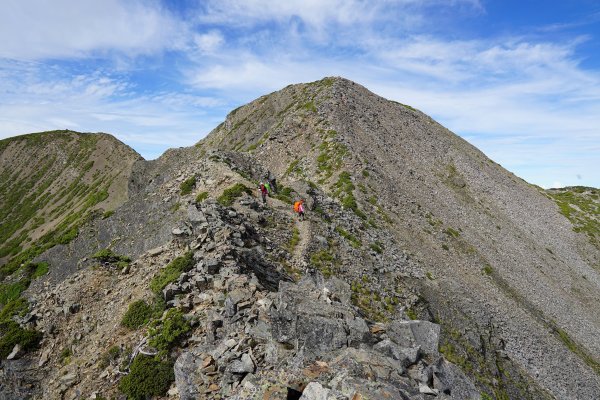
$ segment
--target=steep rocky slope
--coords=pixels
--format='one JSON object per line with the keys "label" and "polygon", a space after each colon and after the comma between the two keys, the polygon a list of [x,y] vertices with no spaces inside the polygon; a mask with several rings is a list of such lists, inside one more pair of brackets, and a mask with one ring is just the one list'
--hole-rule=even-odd
{"label": "steep rocky slope", "polygon": [[[207,140],[211,145],[224,149],[249,151],[263,165],[279,175],[314,181],[333,197],[337,197],[371,226],[354,233],[359,239],[384,225],[397,241],[398,246],[413,255],[421,268],[415,276],[429,276],[422,283],[427,311],[444,326],[449,337],[447,348],[457,362],[475,365],[494,374],[502,360],[496,356],[496,350],[516,363],[515,370],[534,371],[534,380],[560,398],[577,397],[593,398],[598,386],[600,343],[597,333],[600,322],[597,307],[599,297],[598,250],[560,214],[556,205],[539,190],[509,173],[466,142],[423,114],[409,107],[383,99],[350,81],[335,78],[304,85],[296,85],[257,100],[233,113]],[[340,178],[349,172],[352,192],[340,190]],[[484,353],[482,357],[473,357],[472,352]]]}
{"label": "steep rocky slope", "polygon": [[[416,109],[380,98],[357,84],[340,78],[328,78],[314,83],[289,86],[233,111],[208,137],[189,149],[171,150],[154,162],[136,162],[128,179],[129,200],[104,219],[93,219],[79,228],[79,235],[68,244],[55,246],[34,261],[50,263],[50,272],[27,289],[30,310],[14,317],[23,328],[35,328],[43,334],[38,351],[23,355],[18,352],[2,363],[0,391],[7,398],[73,398],[94,396],[143,398],[143,393],[161,393],[174,398],[300,398],[335,398],[527,398],[594,399],[600,388],[598,327],[599,285],[597,235],[597,193],[591,189],[575,193],[575,199],[562,192],[545,192],[521,180],[486,158],[482,153]],[[263,207],[255,188],[270,170],[278,179],[279,193]],[[308,201],[308,220],[298,223],[291,210],[291,201],[301,197]]]}

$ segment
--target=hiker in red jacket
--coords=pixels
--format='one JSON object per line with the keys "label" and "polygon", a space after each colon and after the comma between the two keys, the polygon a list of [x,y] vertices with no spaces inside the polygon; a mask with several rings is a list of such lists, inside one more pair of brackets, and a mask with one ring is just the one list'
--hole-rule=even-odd
{"label": "hiker in red jacket", "polygon": [[266,198],[268,194],[268,191],[265,185],[261,181],[260,186],[260,188],[263,204],[266,204]]}

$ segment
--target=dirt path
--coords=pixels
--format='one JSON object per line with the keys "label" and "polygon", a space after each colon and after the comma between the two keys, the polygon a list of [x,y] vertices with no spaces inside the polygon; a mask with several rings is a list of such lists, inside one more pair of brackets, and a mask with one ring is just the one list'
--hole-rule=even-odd
{"label": "dirt path", "polygon": [[283,212],[294,220],[294,228],[298,230],[299,240],[292,252],[292,263],[296,268],[303,269],[307,266],[306,255],[311,236],[311,223],[309,219],[305,217],[304,221],[299,221],[297,214],[293,211],[293,207],[289,204],[281,201],[278,199],[270,197],[268,201],[269,206],[278,211]]}
{"label": "dirt path", "polygon": [[307,263],[305,257],[308,246],[310,242],[311,234],[311,229],[310,222],[307,218],[303,221],[298,221],[296,217],[295,222],[295,227],[299,233],[299,242],[295,247],[292,256],[292,261],[297,267],[302,268],[306,267]]}

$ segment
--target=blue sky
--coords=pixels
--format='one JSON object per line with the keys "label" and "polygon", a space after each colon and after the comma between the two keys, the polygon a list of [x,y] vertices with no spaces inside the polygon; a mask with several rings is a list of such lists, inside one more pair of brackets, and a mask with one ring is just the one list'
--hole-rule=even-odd
{"label": "blue sky", "polygon": [[579,185],[600,187],[600,3],[596,0],[548,1],[478,0],[305,0],[301,1],[227,0],[140,1],[136,0],[3,0],[0,4],[0,138],[53,129],[111,133],[151,160],[168,148],[194,144],[221,122],[229,110],[292,83],[313,81],[326,76],[341,76],[354,80],[378,94],[422,110],[525,180],[544,187]]}

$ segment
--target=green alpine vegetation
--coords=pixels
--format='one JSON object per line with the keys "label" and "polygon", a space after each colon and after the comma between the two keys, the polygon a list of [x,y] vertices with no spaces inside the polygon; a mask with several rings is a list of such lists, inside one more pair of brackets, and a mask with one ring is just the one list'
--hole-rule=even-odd
{"label": "green alpine vegetation", "polygon": [[334,173],[342,167],[344,158],[348,152],[348,150],[346,146],[333,140],[337,136],[337,132],[334,130],[325,131],[324,140],[319,147],[320,152],[317,158],[317,170],[321,177],[318,183],[323,183],[329,179]]}
{"label": "green alpine vegetation", "polygon": [[155,326],[149,328],[149,344],[164,354],[170,349],[177,344],[180,339],[188,332],[191,330],[190,321],[186,320],[181,310],[174,308],[168,310],[163,319],[154,321]]}
{"label": "green alpine vegetation", "polygon": [[19,267],[55,245],[68,243],[77,237],[80,225],[96,217],[95,211],[109,212],[127,199],[127,178],[132,165],[140,156],[121,142],[106,134],[85,134],[64,130],[37,133],[10,138],[0,141],[0,218],[0,279],[15,272]]}
{"label": "green alpine vegetation", "polygon": [[600,189],[578,186],[559,189],[551,189],[546,192],[557,204],[561,213],[573,223],[573,230],[587,235],[591,243],[600,249]]}
{"label": "green alpine vegetation", "polygon": [[237,198],[241,197],[243,193],[252,194],[252,191],[242,183],[238,183],[233,186],[229,188],[224,190],[223,194],[217,198],[217,202],[224,206],[231,206],[235,200]]}
{"label": "green alpine vegetation", "polygon": [[143,400],[152,397],[165,395],[175,378],[172,363],[161,361],[151,357],[140,354],[136,356],[130,367],[130,373],[122,378],[119,383],[119,389],[131,400]]}
{"label": "green alpine vegetation", "polygon": [[148,305],[145,301],[139,300],[129,305],[129,307],[121,322],[122,325],[127,327],[131,329],[136,329],[143,325],[149,321],[152,314],[152,307]]}
{"label": "green alpine vegetation", "polygon": [[207,199],[209,197],[209,193],[205,191],[200,193],[196,196],[196,203],[200,203]]}
{"label": "green alpine vegetation", "polygon": [[191,193],[196,184],[196,178],[195,176],[191,176],[185,180],[180,184],[180,194],[183,196]]}
{"label": "green alpine vegetation", "polygon": [[91,256],[91,258],[99,261],[99,262],[111,264],[117,267],[122,268],[132,263],[130,257],[125,256],[116,254],[110,249],[103,249]]}
{"label": "green alpine vegetation", "polygon": [[156,293],[160,293],[168,284],[176,281],[182,273],[190,270],[194,266],[193,254],[192,252],[188,252],[181,256],[176,258],[172,261],[153,278],[150,284],[150,289]]}
{"label": "green alpine vegetation", "polygon": [[366,220],[367,218],[366,214],[361,210],[359,208],[355,197],[353,193],[355,187],[352,181],[351,176],[346,170],[339,174],[338,181],[333,185],[334,192],[334,196],[340,199],[344,208],[352,210],[355,214],[361,218],[361,219]]}

